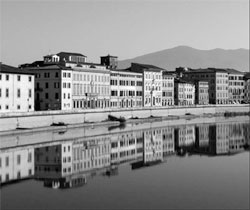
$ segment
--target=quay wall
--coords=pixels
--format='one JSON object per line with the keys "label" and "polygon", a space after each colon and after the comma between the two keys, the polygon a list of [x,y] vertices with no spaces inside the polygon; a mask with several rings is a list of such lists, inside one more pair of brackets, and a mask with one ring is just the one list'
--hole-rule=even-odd
{"label": "quay wall", "polygon": [[245,123],[249,123],[249,116],[240,116],[229,118],[220,116],[216,117],[205,117],[199,118],[199,117],[187,120],[188,119],[176,119],[163,121],[134,123],[128,123],[125,127],[113,126],[112,130],[109,125],[101,124],[95,124],[92,126],[85,126],[69,128],[65,126],[55,128],[46,130],[37,130],[39,129],[28,130],[25,132],[20,132],[16,131],[12,133],[13,132],[0,133],[0,151],[5,150],[12,149],[18,147],[32,146],[34,147],[49,146],[58,144],[74,140],[79,141],[77,140],[83,141],[91,139],[95,139],[99,136],[111,136],[116,138],[121,133],[125,134],[128,133],[141,131],[158,128],[164,128],[168,127],[177,128],[180,126],[185,125],[185,126],[190,125],[226,123],[230,124],[231,122]]}
{"label": "quay wall", "polygon": [[124,117],[128,119],[132,117],[135,118],[147,118],[151,116],[157,117],[180,116],[184,116],[187,114],[202,116],[203,115],[220,115],[226,112],[250,112],[250,104],[238,105],[214,105],[204,106],[182,107],[174,107],[168,108],[164,107],[156,108],[131,109],[103,110],[99,109],[91,110],[63,111],[42,111],[38,112],[18,113],[6,113],[0,115],[0,132],[3,131],[14,130],[17,128],[32,128],[47,127],[54,123],[62,122],[66,124],[74,124],[93,123],[105,121],[108,119],[108,115],[110,114],[117,117]]}

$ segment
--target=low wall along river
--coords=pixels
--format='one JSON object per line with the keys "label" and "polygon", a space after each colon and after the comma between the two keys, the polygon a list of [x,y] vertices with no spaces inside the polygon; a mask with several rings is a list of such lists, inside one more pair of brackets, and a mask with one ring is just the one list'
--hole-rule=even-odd
{"label": "low wall along river", "polygon": [[0,131],[7,131],[14,130],[17,128],[32,128],[47,127],[54,123],[62,122],[66,124],[75,124],[92,123],[101,122],[107,120],[109,114],[118,117],[125,117],[126,119],[133,118],[147,118],[151,116],[158,117],[183,116],[188,114],[200,116],[205,115],[221,115],[227,112],[250,112],[250,104],[245,104],[243,105],[213,105],[205,106],[183,107],[165,108],[167,107],[155,108],[131,109],[126,109],[112,110],[108,109],[104,110],[97,109],[93,110],[62,111],[44,111],[40,112],[18,113],[6,113],[0,115]]}

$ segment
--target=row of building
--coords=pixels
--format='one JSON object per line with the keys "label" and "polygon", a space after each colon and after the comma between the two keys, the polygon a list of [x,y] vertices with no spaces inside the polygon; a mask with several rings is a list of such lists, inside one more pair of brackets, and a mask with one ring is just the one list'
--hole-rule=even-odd
{"label": "row of building", "polygon": [[233,154],[244,151],[246,145],[249,145],[250,130],[249,123],[243,122],[225,122],[213,124],[185,125],[161,127],[133,131],[129,131],[108,135],[89,137],[83,137],[71,140],[63,141],[62,143],[54,142],[43,144],[31,145],[14,148],[2,149],[0,156],[0,180],[1,184],[33,177],[40,180],[44,180],[46,185],[64,187],[70,186],[76,179],[86,181],[83,177],[96,171],[102,169],[110,175],[118,164],[131,162],[132,169],[137,169],[143,167],[152,165],[163,162],[169,155],[175,154],[184,155],[186,151],[191,154],[218,155],[224,155]]}
{"label": "row of building", "polygon": [[246,74],[242,72],[232,69],[222,69],[210,68],[204,69],[176,68],[176,71],[168,71],[153,65],[134,63],[128,68],[124,69],[117,69],[118,59],[116,56],[102,56],[100,60],[100,64],[92,63],[88,63],[85,56],[78,53],[61,52],[57,54],[44,56],[43,61],[36,61],[30,64],[22,64],[17,68],[1,64],[0,81],[0,112],[32,111],[35,110],[57,110],[117,108],[163,107],[169,106],[192,105],[196,104],[203,105],[209,104],[250,103],[250,73]]}

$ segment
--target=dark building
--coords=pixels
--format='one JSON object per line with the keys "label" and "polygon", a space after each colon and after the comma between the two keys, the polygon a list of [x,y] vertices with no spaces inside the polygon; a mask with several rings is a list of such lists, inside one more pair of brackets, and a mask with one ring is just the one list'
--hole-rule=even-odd
{"label": "dark building", "polygon": [[99,57],[101,58],[101,65],[105,65],[108,69],[116,69],[118,65],[118,57],[116,56],[106,55],[108,56],[103,56]]}
{"label": "dark building", "polygon": [[207,81],[196,81],[194,82],[195,86],[195,104],[204,105],[210,104],[209,103],[209,95],[208,91],[209,89],[209,85]]}

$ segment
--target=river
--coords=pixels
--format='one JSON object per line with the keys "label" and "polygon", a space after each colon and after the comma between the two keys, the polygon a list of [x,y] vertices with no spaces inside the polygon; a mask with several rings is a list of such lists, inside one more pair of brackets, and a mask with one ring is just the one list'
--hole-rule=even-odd
{"label": "river", "polygon": [[212,118],[140,123],[132,123],[119,126],[91,126],[87,128],[80,128],[70,129],[60,128],[46,132],[16,133],[0,136],[0,149],[1,209],[154,209],[249,209],[249,161],[250,121],[249,117],[221,118]]}

